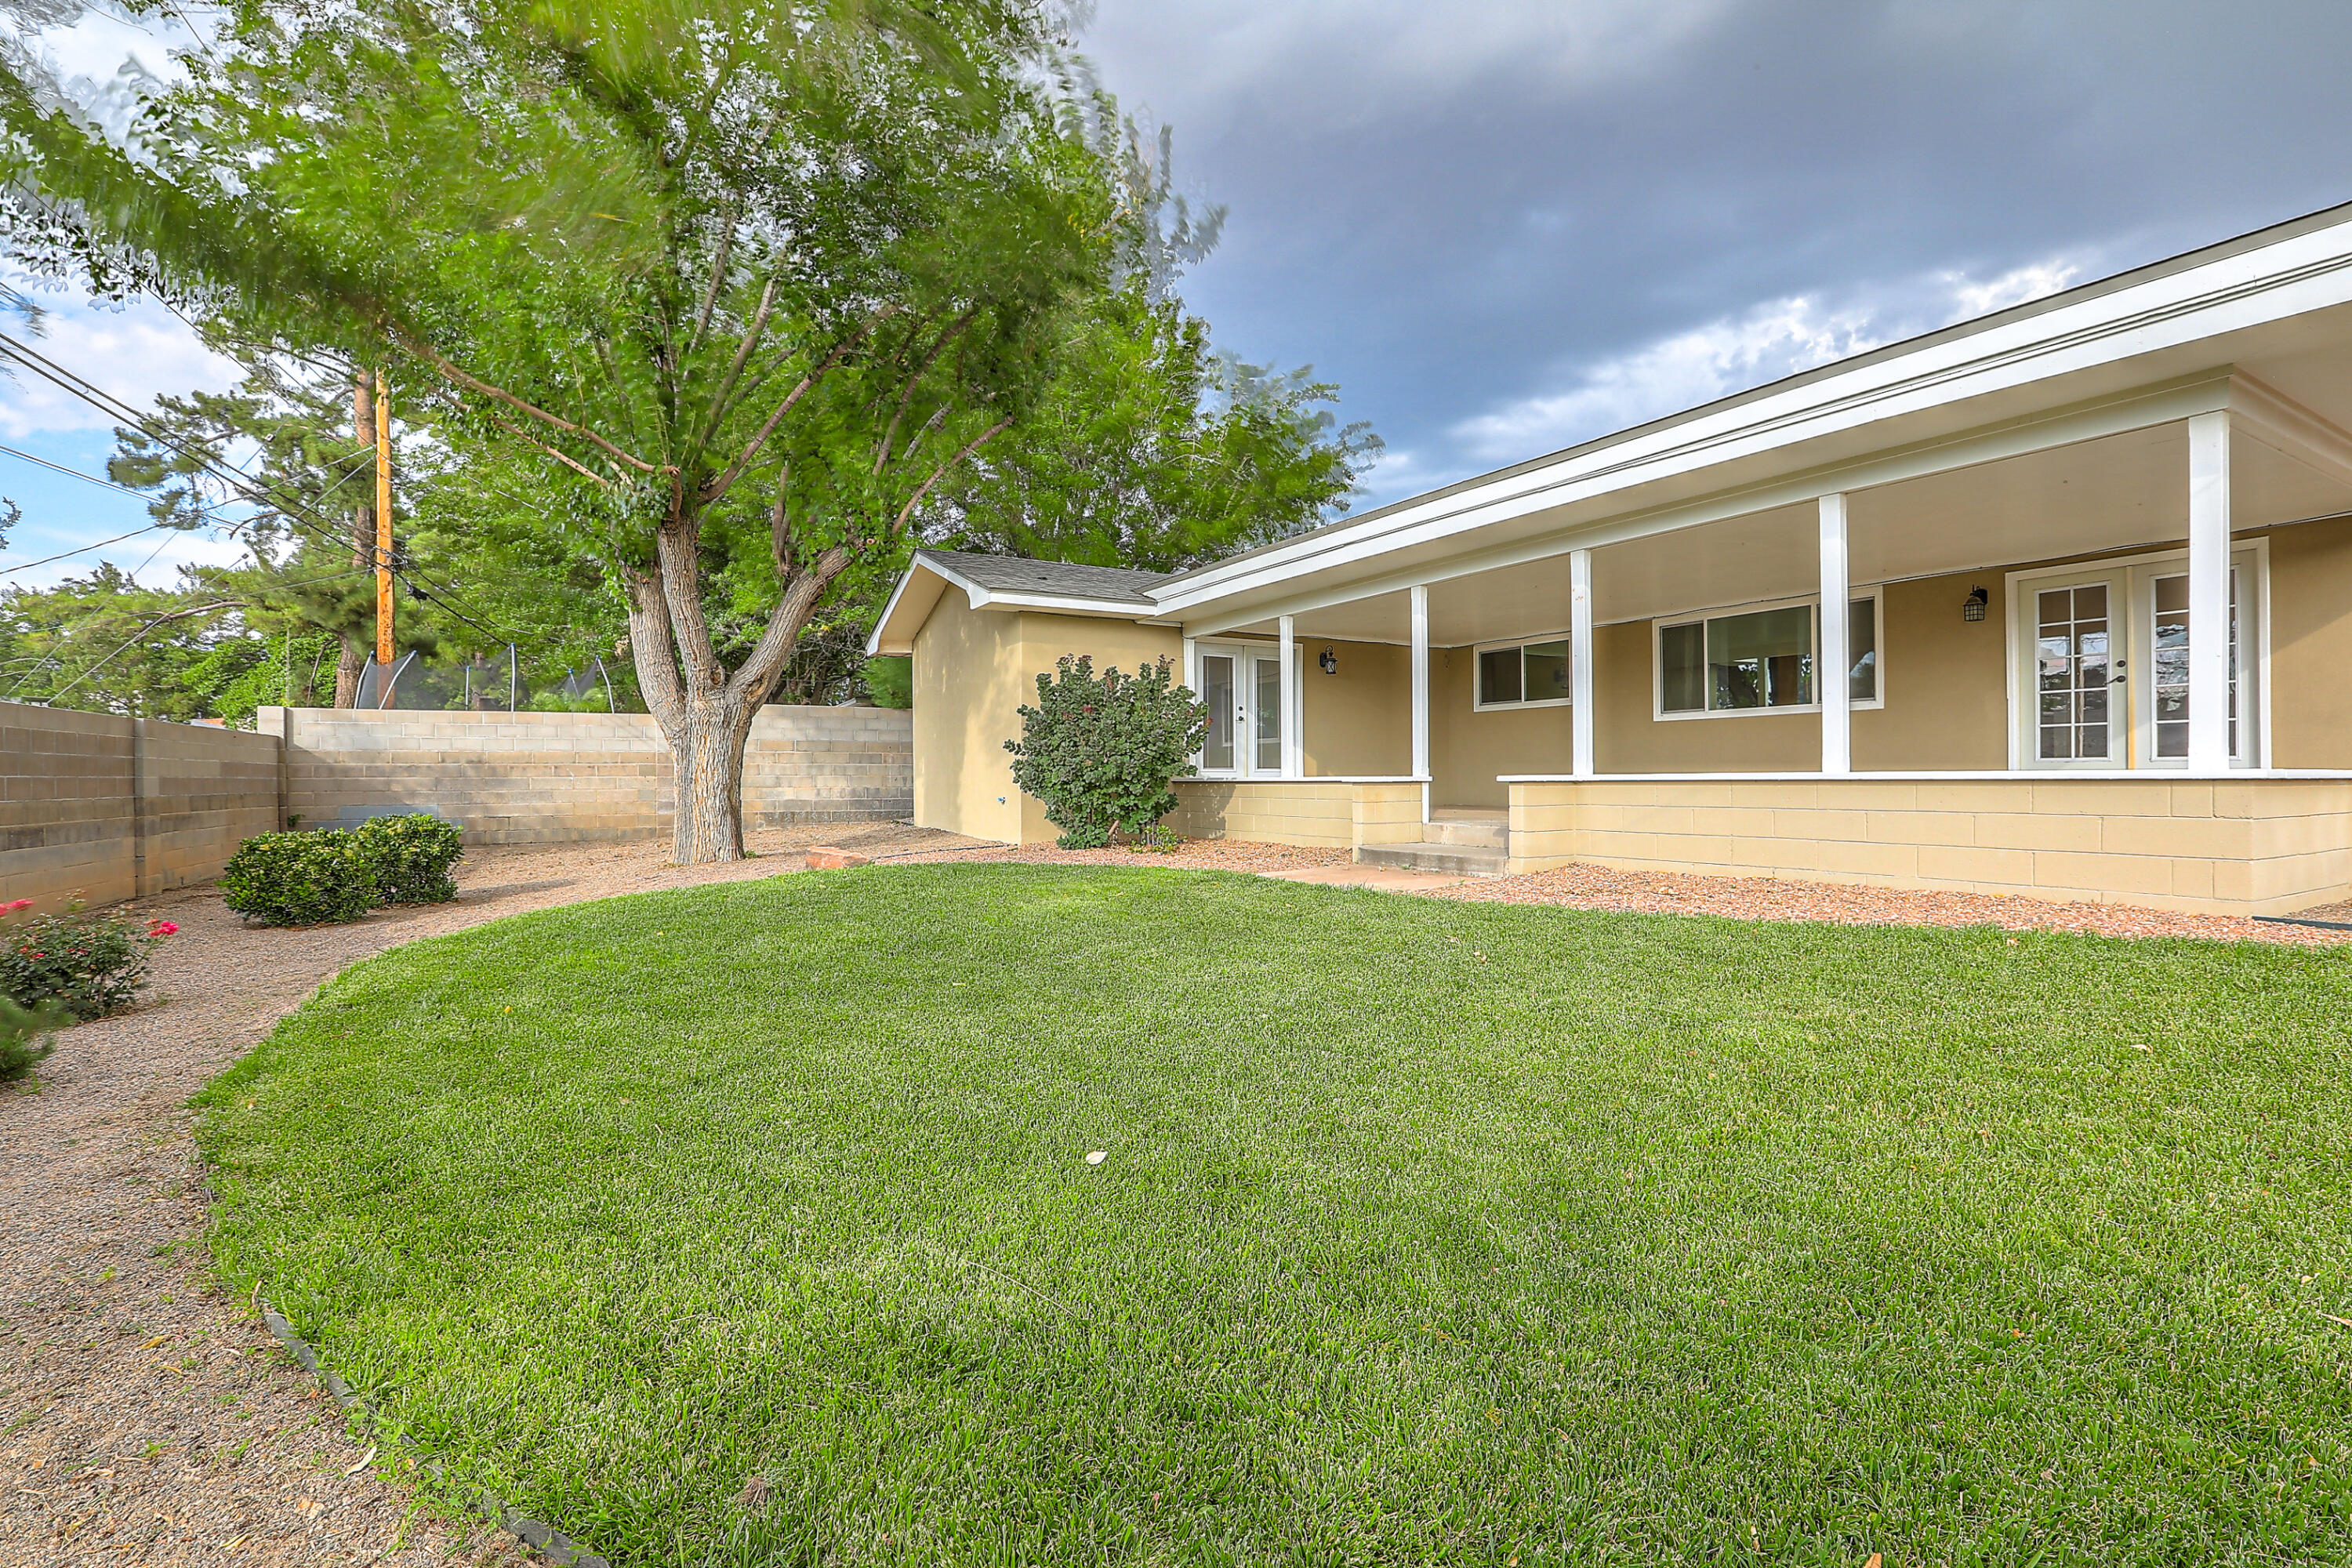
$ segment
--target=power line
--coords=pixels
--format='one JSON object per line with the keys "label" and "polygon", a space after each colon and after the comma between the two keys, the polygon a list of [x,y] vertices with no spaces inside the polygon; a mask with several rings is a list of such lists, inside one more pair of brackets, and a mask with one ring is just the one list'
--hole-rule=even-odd
{"label": "power line", "polygon": [[[0,331],[0,350],[59,386],[63,390],[181,454],[255,500],[266,501],[299,531],[307,521],[311,538],[340,548],[352,542],[307,515],[309,502],[289,497],[268,483],[231,467],[223,472],[224,465],[209,452],[180,441],[158,428],[150,418],[74,373],[39,354],[11,335]],[[455,591],[441,584],[432,584],[445,596],[433,599],[475,629],[493,637],[500,635],[456,607]],[[432,582],[411,565],[401,572],[415,590],[419,581]],[[500,640],[518,641],[509,631]]]}

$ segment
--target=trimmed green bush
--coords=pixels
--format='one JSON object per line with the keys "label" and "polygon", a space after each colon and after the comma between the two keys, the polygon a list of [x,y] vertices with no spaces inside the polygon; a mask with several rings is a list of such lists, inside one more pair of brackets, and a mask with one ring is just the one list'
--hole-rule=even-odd
{"label": "trimmed green bush", "polygon": [[47,1036],[75,1020],[62,1005],[51,1000],[28,1008],[0,995],[0,1083],[13,1082],[25,1077],[55,1048]]}
{"label": "trimmed green bush", "polygon": [[228,907],[236,913],[273,925],[338,923],[359,920],[380,903],[374,868],[356,835],[338,830],[267,833],[247,839],[222,872],[218,884]]}
{"label": "trimmed green bush", "polygon": [[22,1008],[37,1008],[53,1002],[63,1008],[69,1021],[89,1021],[131,1004],[149,973],[152,945],[177,931],[177,926],[167,921],[141,921],[109,912],[88,913],[76,905],[60,913],[37,917],[15,923],[13,918],[32,907],[33,900],[17,900],[0,911],[12,921],[0,931],[0,995]]}
{"label": "trimmed green bush", "polygon": [[1206,731],[1206,710],[1187,688],[1173,683],[1171,661],[1163,658],[1129,677],[1112,666],[1096,679],[1088,657],[1062,657],[1053,674],[1037,677],[1038,705],[1020,707],[1024,735],[1004,744],[1015,758],[1012,774],[1018,788],[1045,803],[1046,817],[1062,829],[1062,848],[1102,848],[1122,829],[1132,835],[1146,835],[1178,804],[1171,781],[1195,772],[1189,759],[1199,751]]}
{"label": "trimmed green bush", "polygon": [[352,834],[368,859],[381,902],[397,904],[447,902],[456,897],[457,886],[450,870],[464,853],[460,827],[426,813],[373,818],[361,825]]}

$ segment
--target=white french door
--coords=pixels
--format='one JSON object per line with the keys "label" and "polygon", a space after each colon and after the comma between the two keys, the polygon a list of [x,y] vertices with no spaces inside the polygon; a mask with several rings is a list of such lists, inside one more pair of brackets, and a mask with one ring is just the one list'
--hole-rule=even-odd
{"label": "white french door", "polygon": [[2122,659],[2127,590],[2125,573],[2089,572],[2036,580],[2025,585],[2018,605],[2030,663],[2025,756],[2032,767],[2110,770],[2126,766],[2128,672]]}
{"label": "white french door", "polygon": [[[2179,563],[2135,568],[2135,660],[2147,675],[2135,707],[2135,765],[2152,767],[2186,767],[2188,756],[2188,661],[2192,632],[2186,571]],[[2233,558],[2231,575],[2228,674],[2229,709],[2229,753],[2232,765],[2251,765],[2258,753],[2255,717],[2246,700],[2252,684],[2244,657],[2251,587],[2257,575],[2253,552],[2239,552]]]}
{"label": "white french door", "polygon": [[1274,777],[1282,774],[1282,665],[1277,652],[1244,647],[1203,646],[1198,651],[1200,697],[1208,711],[1208,731],[1197,766],[1204,775],[1234,777]]}
{"label": "white french door", "polygon": [[[2185,556],[2178,552],[2059,572],[2016,576],[2011,581],[2018,639],[2018,757],[2021,767],[2064,770],[2186,767],[2189,720],[2188,659],[2192,638]],[[2258,608],[2262,558],[2258,548],[2246,548],[2233,552],[2229,628],[2229,751],[2233,765],[2252,765],[2260,758]]]}

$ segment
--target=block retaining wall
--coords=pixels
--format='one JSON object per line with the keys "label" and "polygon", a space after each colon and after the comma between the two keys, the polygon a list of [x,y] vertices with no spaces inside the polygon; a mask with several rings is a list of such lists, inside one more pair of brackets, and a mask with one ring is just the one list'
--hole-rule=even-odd
{"label": "block retaining wall", "polygon": [[[347,826],[385,812],[430,811],[464,826],[473,845],[656,838],[670,832],[672,798],[669,754],[650,716],[262,709],[255,732],[0,702],[0,902],[30,897],[46,910],[76,899],[100,905],[212,879],[246,837],[280,826],[292,813],[310,826]],[[770,827],[810,821],[903,819],[912,813],[911,723],[905,710],[768,707],[756,718],[745,755],[744,798],[747,826]]]}

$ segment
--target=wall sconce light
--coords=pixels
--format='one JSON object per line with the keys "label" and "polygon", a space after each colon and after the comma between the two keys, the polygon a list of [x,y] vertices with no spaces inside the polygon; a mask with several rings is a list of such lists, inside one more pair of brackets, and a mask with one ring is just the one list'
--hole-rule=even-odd
{"label": "wall sconce light", "polygon": [[1982,586],[1974,586],[1963,604],[1962,614],[1964,622],[1979,623],[1986,619],[1989,598],[1988,591]]}
{"label": "wall sconce light", "polygon": [[1334,648],[1327,647],[1320,653],[1318,662],[1320,668],[1327,674],[1337,674],[1338,661]]}

